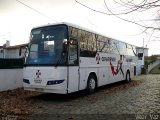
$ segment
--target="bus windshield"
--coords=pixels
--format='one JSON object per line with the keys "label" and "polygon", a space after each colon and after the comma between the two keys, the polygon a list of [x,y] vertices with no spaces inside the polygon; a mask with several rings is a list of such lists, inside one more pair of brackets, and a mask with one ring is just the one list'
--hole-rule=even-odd
{"label": "bus windshield", "polygon": [[67,50],[67,26],[63,25],[52,25],[54,26],[49,26],[33,29],[31,32],[29,49],[29,53],[26,61],[26,65],[64,65],[66,64]]}

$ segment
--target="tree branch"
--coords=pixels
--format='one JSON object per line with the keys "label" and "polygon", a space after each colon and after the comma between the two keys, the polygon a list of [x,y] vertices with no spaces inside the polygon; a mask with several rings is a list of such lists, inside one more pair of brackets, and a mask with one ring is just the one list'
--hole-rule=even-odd
{"label": "tree branch", "polygon": [[[105,0],[104,1],[104,3],[107,9],[110,13],[100,11],[92,8],[76,0],[75,1],[75,2],[84,7],[92,11],[103,14],[108,15],[113,15],[118,18],[122,20],[127,22],[132,23],[141,27],[148,29],[160,30],[160,28],[159,27],[145,26],[134,21],[129,20],[121,17],[118,15],[123,15],[121,14],[114,14],[108,7]],[[158,1],[154,1],[153,3],[144,4],[140,6],[135,6],[139,8],[135,8],[135,10],[131,10],[130,12],[124,13],[122,14],[128,14],[137,10],[144,6],[153,4],[154,2],[154,4],[158,2],[159,1],[160,1],[160,0],[157,0]]]}

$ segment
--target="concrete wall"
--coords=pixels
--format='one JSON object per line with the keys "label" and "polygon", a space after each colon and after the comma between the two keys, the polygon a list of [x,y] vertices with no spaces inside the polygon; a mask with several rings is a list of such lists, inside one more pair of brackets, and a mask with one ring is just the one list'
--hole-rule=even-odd
{"label": "concrete wall", "polygon": [[148,72],[152,71],[150,70],[152,69],[158,65],[159,63],[160,65],[160,60],[158,60],[148,65]]}
{"label": "concrete wall", "polygon": [[138,63],[137,68],[137,75],[140,75],[141,73],[141,71],[142,65],[139,65]]}
{"label": "concrete wall", "polygon": [[0,69],[0,91],[12,90],[13,89],[19,88],[23,86],[22,84],[23,76],[23,69]]}

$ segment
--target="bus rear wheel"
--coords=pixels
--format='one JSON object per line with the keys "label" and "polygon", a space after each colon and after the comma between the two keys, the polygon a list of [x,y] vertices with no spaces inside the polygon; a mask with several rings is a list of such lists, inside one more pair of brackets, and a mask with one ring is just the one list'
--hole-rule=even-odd
{"label": "bus rear wheel", "polygon": [[96,88],[96,80],[95,76],[91,75],[90,75],[87,82],[87,93],[90,94],[94,93]]}
{"label": "bus rear wheel", "polygon": [[131,81],[130,74],[129,70],[128,72],[127,70],[126,77],[125,81],[128,83]]}

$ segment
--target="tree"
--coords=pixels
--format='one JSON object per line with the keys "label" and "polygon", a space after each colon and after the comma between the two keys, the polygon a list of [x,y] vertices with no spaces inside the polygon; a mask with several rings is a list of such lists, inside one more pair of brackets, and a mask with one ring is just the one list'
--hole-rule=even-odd
{"label": "tree", "polygon": [[[160,38],[159,34],[160,26],[160,0],[109,0],[103,0],[104,6],[106,7],[106,11],[105,12],[103,11],[97,10],[84,3],[80,2],[80,0],[75,0],[75,2],[86,8],[87,8],[95,12],[107,15],[113,15],[118,18],[122,20],[127,22],[132,23],[141,27],[142,28],[142,32],[140,33],[147,33],[145,34],[149,35],[148,42],[147,40],[146,47],[150,41],[154,42],[155,41],[160,41],[159,38]],[[145,18],[141,18],[136,14],[142,15],[145,13],[147,17],[147,13],[148,13],[151,12],[155,14],[149,17],[151,18],[143,19]],[[130,15],[134,16],[134,18],[132,17],[127,17]],[[152,41],[151,39],[152,37]]]}
{"label": "tree", "polygon": [[154,63],[157,59],[157,55],[151,55],[153,56],[146,57],[145,60],[146,64]]}
{"label": "tree", "polygon": [[[160,12],[159,8],[160,6],[160,0],[113,0],[112,3],[112,4],[117,7],[115,8],[114,9],[110,7],[108,3],[109,3],[108,0],[104,0],[104,4],[107,9],[106,12],[100,11],[90,7],[82,3],[77,0],[75,0],[75,2],[95,12],[96,12],[108,15],[113,15],[127,22],[133,23],[142,27],[148,29],[160,30],[160,27],[154,26],[155,25],[150,25],[150,26],[142,24],[144,22],[150,21],[159,22],[160,20],[159,15],[160,15],[159,11]],[[150,10],[152,9],[156,9],[157,13],[158,16],[154,16],[156,17],[151,19],[145,20],[141,20],[137,21],[131,20],[121,17],[122,15],[126,15],[131,14],[135,12],[137,12],[142,13],[146,11]]]}

